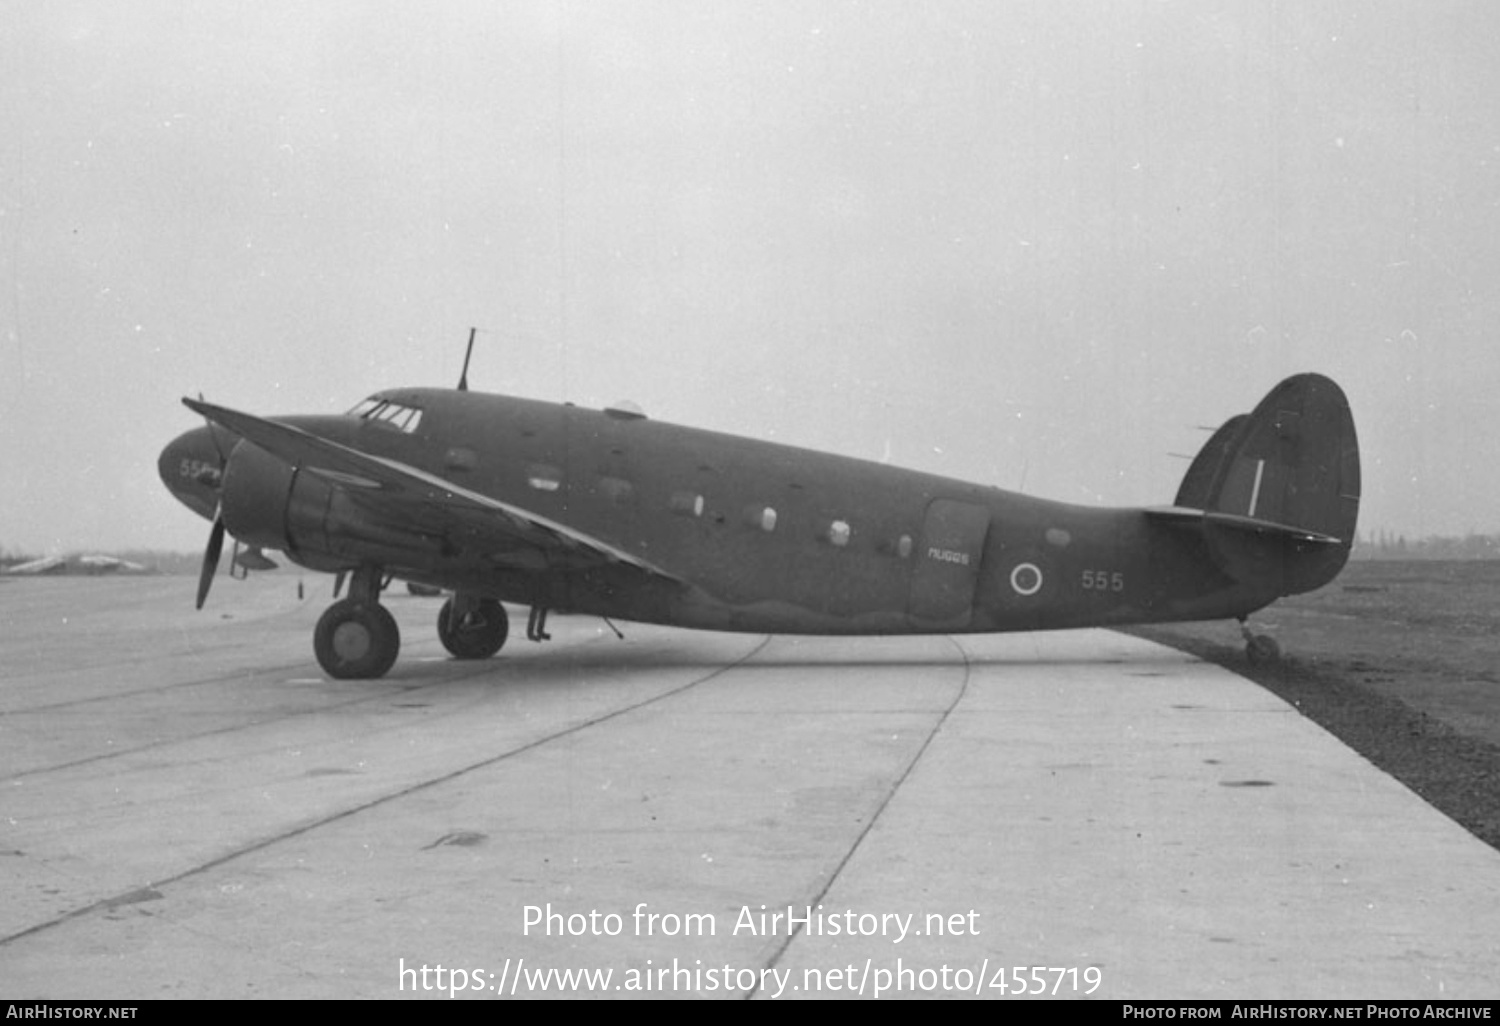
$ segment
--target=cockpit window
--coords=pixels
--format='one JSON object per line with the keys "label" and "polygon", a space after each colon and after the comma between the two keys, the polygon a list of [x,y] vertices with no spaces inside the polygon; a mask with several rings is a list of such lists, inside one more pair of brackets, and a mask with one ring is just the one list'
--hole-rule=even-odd
{"label": "cockpit window", "polygon": [[349,415],[368,420],[384,422],[406,433],[414,433],[420,424],[422,413],[420,409],[376,396],[366,399],[349,411]]}

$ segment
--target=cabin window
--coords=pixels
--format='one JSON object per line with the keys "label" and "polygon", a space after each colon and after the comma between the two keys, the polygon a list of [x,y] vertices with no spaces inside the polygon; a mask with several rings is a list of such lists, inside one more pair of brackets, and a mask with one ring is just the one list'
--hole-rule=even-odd
{"label": "cabin window", "polygon": [[757,528],[767,533],[775,532],[778,516],[777,511],[771,507],[750,506],[743,509],[743,521],[748,526]]}
{"label": "cabin window", "polygon": [[901,559],[909,559],[913,550],[913,537],[907,533],[899,537],[897,549],[898,554]]}
{"label": "cabin window", "polygon": [[702,517],[705,507],[704,498],[701,494],[693,492],[675,492],[669,500],[669,507],[671,511],[680,515],[696,517]]}
{"label": "cabin window", "polygon": [[846,547],[849,543],[852,533],[852,528],[847,522],[840,520],[835,520],[830,525],[827,532],[827,540],[836,547]]}
{"label": "cabin window", "polygon": [[562,473],[560,469],[554,466],[543,464],[533,464],[528,467],[527,475],[528,485],[535,490],[546,492],[555,492],[560,488],[562,481]]}

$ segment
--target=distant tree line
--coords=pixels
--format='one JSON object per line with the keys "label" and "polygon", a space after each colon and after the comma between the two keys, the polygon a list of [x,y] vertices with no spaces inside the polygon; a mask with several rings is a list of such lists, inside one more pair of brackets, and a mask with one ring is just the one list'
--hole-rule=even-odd
{"label": "distant tree line", "polygon": [[1500,535],[1470,533],[1464,536],[1430,536],[1409,540],[1405,535],[1382,530],[1357,539],[1351,555],[1355,559],[1420,560],[1483,560],[1500,558]]}

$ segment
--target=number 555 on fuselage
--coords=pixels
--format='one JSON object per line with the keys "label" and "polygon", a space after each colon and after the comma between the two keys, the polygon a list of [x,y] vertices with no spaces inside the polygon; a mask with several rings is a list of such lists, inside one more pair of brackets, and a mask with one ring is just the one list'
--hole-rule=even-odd
{"label": "number 555 on fuselage", "polygon": [[1225,421],[1194,459],[1171,506],[1102,509],[1051,501],[886,465],[653,421],[632,408],[590,409],[459,390],[409,387],[380,392],[344,415],[262,418],[193,400],[183,401],[211,423],[176,438],[161,454],[159,469],[169,490],[213,525],[198,597],[202,606],[226,531],[248,546],[277,549],[307,569],[353,575],[349,595],[324,613],[313,638],[319,663],[335,677],[379,677],[392,666],[400,646],[395,621],[378,600],[393,577],[452,591],[437,620],[442,641],[459,658],[488,658],[509,634],[503,601],[532,607],[530,637],[541,639],[548,609],[691,628],[774,633],[869,635],[1018,631],[1244,617],[1279,598],[1323,586],[1343,568],[1354,536],[1361,480],[1355,430],[1343,391],[1327,377],[1304,373],[1281,382],[1252,411]]}

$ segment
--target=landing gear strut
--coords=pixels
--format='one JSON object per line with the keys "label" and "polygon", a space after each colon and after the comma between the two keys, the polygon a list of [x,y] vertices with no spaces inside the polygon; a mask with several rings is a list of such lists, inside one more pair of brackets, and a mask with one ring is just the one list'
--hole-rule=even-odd
{"label": "landing gear strut", "polygon": [[456,658],[462,660],[486,659],[497,653],[503,646],[508,636],[508,616],[500,602],[489,598],[473,598],[457,595],[445,602],[438,616],[437,626],[439,637],[446,649]]}
{"label": "landing gear strut", "polygon": [[393,617],[378,601],[383,585],[380,567],[366,566],[354,573],[348,598],[336,603],[323,613],[315,629],[314,648],[320,666],[332,677],[338,679],[366,679],[382,677],[393,666],[399,652],[400,642],[399,630]]}
{"label": "landing gear strut", "polygon": [[540,606],[533,606],[530,611],[527,632],[527,639],[534,642],[541,642],[551,640],[551,635],[546,630],[546,624],[548,613],[548,608]]}
{"label": "landing gear strut", "polygon": [[1251,666],[1265,666],[1274,664],[1281,659],[1279,644],[1269,635],[1252,633],[1244,616],[1239,618],[1242,635],[1246,643],[1246,656]]}

